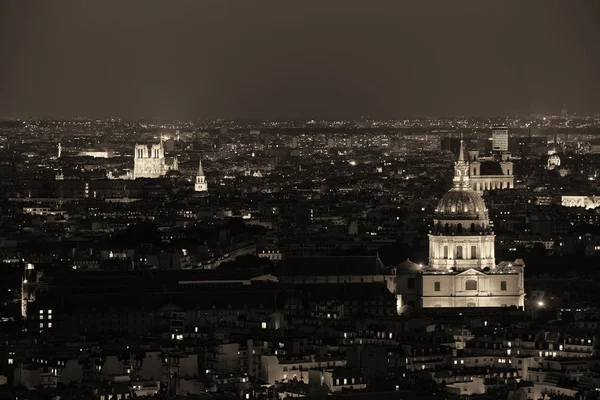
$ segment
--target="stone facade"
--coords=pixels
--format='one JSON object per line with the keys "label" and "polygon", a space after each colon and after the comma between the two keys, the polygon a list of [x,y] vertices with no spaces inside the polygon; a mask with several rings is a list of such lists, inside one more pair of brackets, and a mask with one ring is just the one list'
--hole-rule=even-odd
{"label": "stone facade", "polygon": [[[459,159],[455,164],[455,175],[453,181],[453,188],[444,195],[437,207],[433,228],[430,234],[429,265],[422,268],[418,274],[419,280],[416,286],[420,296],[420,306],[425,308],[436,307],[493,307],[524,306],[524,264],[522,260],[496,265],[494,247],[495,236],[491,228],[487,209],[481,196],[472,186],[470,175],[479,165],[469,165],[462,142]],[[512,163],[506,163],[506,173],[512,173]]]}
{"label": "stone facade", "polygon": [[513,164],[510,160],[510,154],[503,153],[501,162],[480,160],[478,151],[469,151],[469,171],[471,188],[480,193],[487,190],[510,189],[514,189],[514,175]]}
{"label": "stone facade", "polygon": [[202,163],[203,162],[199,161],[199,165],[198,172],[196,176],[195,191],[198,192],[207,192],[208,190],[207,181],[206,183],[206,178],[203,171]]}
{"label": "stone facade", "polygon": [[166,175],[167,172],[171,170],[178,170],[178,163],[176,157],[170,158],[165,157],[165,153],[162,141],[160,143],[151,145],[150,149],[147,145],[142,145],[136,144],[134,152],[134,166],[133,179],[142,178],[157,178]]}

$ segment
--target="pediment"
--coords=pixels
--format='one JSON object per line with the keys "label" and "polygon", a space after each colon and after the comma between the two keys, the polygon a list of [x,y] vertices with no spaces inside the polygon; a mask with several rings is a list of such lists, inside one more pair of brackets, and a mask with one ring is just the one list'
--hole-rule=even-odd
{"label": "pediment", "polygon": [[475,269],[474,268],[470,268],[457,274],[458,275],[488,275],[483,272]]}
{"label": "pediment", "polygon": [[250,279],[252,281],[262,281],[279,282],[279,278],[271,274],[266,274],[258,276],[257,276]]}

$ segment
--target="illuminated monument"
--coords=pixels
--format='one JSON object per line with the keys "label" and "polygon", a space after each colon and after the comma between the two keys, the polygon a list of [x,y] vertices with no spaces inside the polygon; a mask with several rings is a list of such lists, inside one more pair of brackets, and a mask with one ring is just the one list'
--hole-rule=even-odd
{"label": "illuminated monument", "polygon": [[208,190],[205,174],[204,175],[201,159],[199,162],[198,172],[196,176],[195,189],[196,192],[207,192]]}
{"label": "illuminated monument", "polygon": [[150,153],[148,146],[136,144],[135,146],[133,179],[142,178],[157,178],[164,175],[171,170],[178,170],[178,162],[176,157],[165,157],[165,153],[162,140],[162,138],[159,144],[153,144],[150,148]]}
{"label": "illuminated monument", "polygon": [[469,163],[465,154],[464,145],[461,141],[460,156],[454,168],[453,186],[441,199],[436,209],[433,229],[429,235],[429,266],[423,267],[420,273],[420,305],[425,308],[436,307],[481,307],[524,306],[524,264],[521,259],[511,263],[503,262],[496,266],[494,247],[495,236],[488,217],[488,211],[482,198],[471,186],[469,174]]}

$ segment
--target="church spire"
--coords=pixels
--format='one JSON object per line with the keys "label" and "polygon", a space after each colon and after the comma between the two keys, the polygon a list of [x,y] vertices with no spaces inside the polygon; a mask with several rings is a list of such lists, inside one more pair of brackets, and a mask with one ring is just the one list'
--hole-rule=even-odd
{"label": "church spire", "polygon": [[461,138],[459,155],[457,163],[455,161],[453,184],[455,188],[459,188],[464,189],[470,188],[469,175],[469,165],[467,159],[465,155],[465,149],[464,142]]}
{"label": "church spire", "polygon": [[199,160],[199,162],[198,171],[196,176],[195,191],[198,192],[207,192],[208,189],[205,175],[203,169],[201,160]]}
{"label": "church spire", "polygon": [[199,160],[199,164],[197,176],[204,176],[204,175],[201,159]]}
{"label": "church spire", "polygon": [[460,150],[459,157],[458,161],[466,161],[465,153],[464,142],[462,138],[461,137],[460,146]]}

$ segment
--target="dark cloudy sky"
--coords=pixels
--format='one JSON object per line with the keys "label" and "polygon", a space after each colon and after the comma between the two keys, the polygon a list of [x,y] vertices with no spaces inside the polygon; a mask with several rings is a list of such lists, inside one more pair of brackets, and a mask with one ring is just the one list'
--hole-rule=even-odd
{"label": "dark cloudy sky", "polygon": [[363,0],[161,0],[0,0],[0,116],[75,116],[136,118],[141,117],[191,118],[212,117],[278,117],[353,118],[365,115],[383,118],[396,118],[430,115],[464,115],[475,116],[558,111],[565,102],[570,110],[588,114],[600,112],[600,1],[577,0]]}

